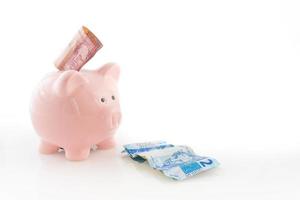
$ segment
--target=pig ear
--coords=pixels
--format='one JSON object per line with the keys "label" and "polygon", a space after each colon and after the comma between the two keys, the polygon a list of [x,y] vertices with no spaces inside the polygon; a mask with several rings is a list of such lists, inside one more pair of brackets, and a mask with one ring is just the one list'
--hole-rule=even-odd
{"label": "pig ear", "polygon": [[108,63],[104,65],[99,69],[97,70],[99,74],[103,75],[104,76],[109,76],[113,78],[114,80],[118,81],[119,79],[120,72],[120,68],[117,64],[113,63]]}
{"label": "pig ear", "polygon": [[72,70],[68,70],[63,72],[62,72],[54,84],[54,88],[53,88],[55,93],[60,96],[69,96],[73,95],[76,90],[82,86],[87,83],[87,81],[78,71]]}

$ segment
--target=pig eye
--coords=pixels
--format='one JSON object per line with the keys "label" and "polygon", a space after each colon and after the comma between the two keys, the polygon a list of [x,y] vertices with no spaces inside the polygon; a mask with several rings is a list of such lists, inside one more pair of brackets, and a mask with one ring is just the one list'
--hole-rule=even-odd
{"label": "pig eye", "polygon": [[111,97],[113,101],[114,99],[115,101],[115,96],[114,95]]}
{"label": "pig eye", "polygon": [[102,100],[100,101],[104,103],[105,102],[105,98],[102,97],[100,100]]}

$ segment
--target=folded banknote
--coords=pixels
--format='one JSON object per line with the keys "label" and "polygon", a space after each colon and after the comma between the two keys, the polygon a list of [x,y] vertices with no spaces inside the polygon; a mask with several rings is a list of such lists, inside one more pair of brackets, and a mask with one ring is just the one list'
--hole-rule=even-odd
{"label": "folded banknote", "polygon": [[58,58],[55,62],[55,66],[60,70],[75,70],[79,71],[96,53],[97,51],[103,47],[102,43],[100,41],[87,27],[83,26],[81,28],[74,37],[67,47]]}
{"label": "folded banknote", "polygon": [[139,162],[143,162],[146,160],[139,155],[139,154],[147,152],[150,152],[154,150],[163,149],[170,147],[172,147],[175,145],[168,144],[164,141],[153,141],[153,142],[135,143],[124,145],[124,151],[121,153],[125,153],[128,155],[134,160]]}
{"label": "folded banknote", "polygon": [[151,168],[161,171],[165,175],[176,180],[182,180],[186,178],[207,170],[217,167],[219,164],[217,160],[213,158],[200,156],[196,155],[190,147],[186,146],[176,146],[169,144],[164,141],[156,141],[158,142],[137,143],[124,145],[124,149],[123,153],[125,153],[129,156],[134,160],[140,162],[147,161]]}
{"label": "folded banknote", "polygon": [[176,180],[182,180],[188,177],[194,176],[195,175],[201,172],[217,167],[219,164],[217,160],[212,158],[204,157],[198,157],[200,158],[189,162],[182,163],[173,167],[163,170],[162,171],[165,175],[172,178]]}

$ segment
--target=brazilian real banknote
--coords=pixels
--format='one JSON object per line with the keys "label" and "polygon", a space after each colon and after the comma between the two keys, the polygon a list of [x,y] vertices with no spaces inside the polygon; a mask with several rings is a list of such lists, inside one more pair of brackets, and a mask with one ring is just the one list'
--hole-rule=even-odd
{"label": "brazilian real banknote", "polygon": [[145,160],[144,158],[140,156],[140,154],[146,152],[150,152],[154,150],[164,149],[167,148],[172,147],[175,145],[168,144],[164,141],[153,141],[151,142],[135,143],[124,145],[124,149],[122,152],[123,154],[127,154],[129,156],[134,160],[140,162],[144,162]]}
{"label": "brazilian real banknote", "polygon": [[200,158],[202,159],[196,159],[188,162],[182,163],[167,169],[162,170],[163,173],[167,176],[176,180],[182,180],[195,175],[201,172],[217,167],[219,164],[217,160],[213,158],[205,157]]}
{"label": "brazilian real banknote", "polygon": [[[179,146],[169,145],[168,147],[166,142],[152,142],[148,143],[136,143],[133,145],[135,150],[134,157],[131,156],[131,158],[139,162],[147,160],[149,165],[154,169],[161,171],[165,175],[176,180],[182,180],[186,178],[207,170],[217,167],[219,164],[217,160],[213,158],[200,156],[196,155],[193,150],[189,147],[185,146]],[[142,146],[142,150],[138,150],[139,146]],[[153,148],[145,148],[145,146],[150,146]],[[162,148],[159,146],[165,146]],[[143,145],[136,145],[141,144]],[[128,146],[132,147],[131,145]]]}

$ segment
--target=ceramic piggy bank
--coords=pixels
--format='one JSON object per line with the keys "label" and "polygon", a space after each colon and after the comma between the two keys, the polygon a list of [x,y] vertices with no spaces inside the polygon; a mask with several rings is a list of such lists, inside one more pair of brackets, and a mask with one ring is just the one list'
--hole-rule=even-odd
{"label": "ceramic piggy bank", "polygon": [[96,145],[100,149],[106,149],[114,146],[114,134],[120,123],[121,115],[117,85],[119,76],[119,67],[115,64],[110,63],[105,65],[97,70],[83,70],[79,71],[71,70],[54,72],[45,77],[41,82],[33,95],[31,109],[31,116],[33,125],[41,139],[39,151],[44,154],[51,154],[56,152],[60,148],[64,148],[66,158],[70,160],[81,160],[86,159],[89,155],[92,145]]}

